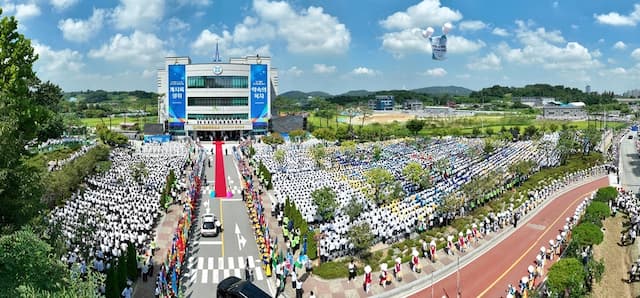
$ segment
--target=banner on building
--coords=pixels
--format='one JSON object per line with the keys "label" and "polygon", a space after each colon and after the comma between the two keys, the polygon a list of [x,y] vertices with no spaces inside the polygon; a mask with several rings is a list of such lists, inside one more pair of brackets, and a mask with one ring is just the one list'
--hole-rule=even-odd
{"label": "banner on building", "polygon": [[171,140],[171,136],[169,135],[148,135],[144,136],[144,143],[163,143],[168,142]]}
{"label": "banner on building", "polygon": [[259,128],[266,128],[268,124],[268,119],[269,115],[268,110],[269,105],[268,98],[268,78],[267,73],[268,69],[266,64],[251,64],[250,96],[251,106],[251,119],[254,129]]}
{"label": "banner on building", "polygon": [[186,121],[186,90],[185,77],[186,73],[185,69],[185,65],[169,65],[168,70],[168,93],[167,93],[169,104],[169,127],[173,129],[182,130],[184,129],[184,124]]}

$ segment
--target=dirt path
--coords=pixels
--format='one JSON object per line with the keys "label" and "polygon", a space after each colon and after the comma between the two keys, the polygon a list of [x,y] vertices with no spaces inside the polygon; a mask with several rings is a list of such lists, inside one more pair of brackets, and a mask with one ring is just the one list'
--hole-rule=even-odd
{"label": "dirt path", "polygon": [[632,248],[638,245],[619,246],[621,232],[625,229],[622,224],[628,221],[625,215],[619,213],[614,219],[610,217],[605,220],[603,226],[605,228],[604,241],[599,245],[594,247],[594,258],[597,260],[604,259],[605,271],[601,281],[593,286],[592,297],[637,297],[638,285],[629,285],[626,281],[631,262]]}

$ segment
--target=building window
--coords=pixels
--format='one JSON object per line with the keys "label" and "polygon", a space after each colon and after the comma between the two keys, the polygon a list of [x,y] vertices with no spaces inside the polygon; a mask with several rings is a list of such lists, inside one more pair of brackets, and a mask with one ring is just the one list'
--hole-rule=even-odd
{"label": "building window", "polygon": [[248,106],[248,97],[188,97],[188,105],[191,106]]}
{"label": "building window", "polygon": [[248,88],[248,76],[189,76],[187,80],[187,87],[190,88]]}
{"label": "building window", "polygon": [[188,119],[191,120],[249,120],[248,113],[238,113],[236,114],[188,114]]}

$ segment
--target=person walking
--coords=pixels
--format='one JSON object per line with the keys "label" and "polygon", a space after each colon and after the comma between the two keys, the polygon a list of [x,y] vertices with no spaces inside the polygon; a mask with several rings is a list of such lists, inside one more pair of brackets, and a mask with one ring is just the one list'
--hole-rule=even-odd
{"label": "person walking", "polygon": [[298,280],[296,284],[295,291],[296,289],[296,298],[302,298],[303,292],[303,287],[302,289],[303,282]]}
{"label": "person walking", "polygon": [[348,265],[348,270],[349,274],[348,279],[348,284],[351,280],[355,279],[357,270],[356,266],[354,263],[353,258]]}

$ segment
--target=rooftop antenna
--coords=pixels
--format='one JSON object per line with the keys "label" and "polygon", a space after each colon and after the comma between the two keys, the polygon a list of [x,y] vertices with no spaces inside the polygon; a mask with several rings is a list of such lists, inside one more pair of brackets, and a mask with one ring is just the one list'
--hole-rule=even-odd
{"label": "rooftop antenna", "polygon": [[221,62],[219,51],[218,41],[216,41],[216,48],[215,53],[214,62]]}

